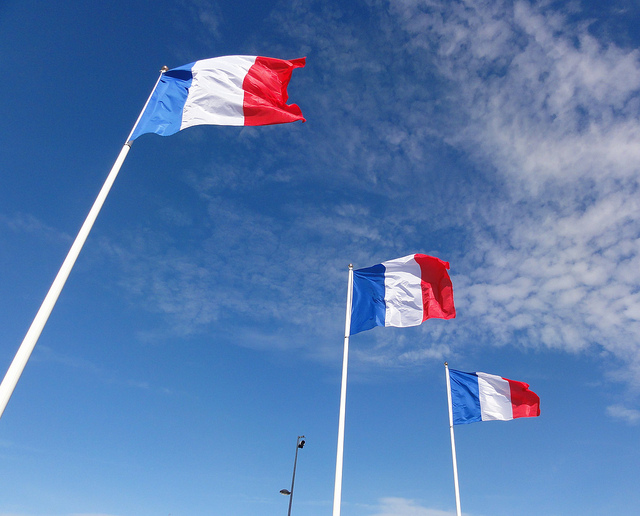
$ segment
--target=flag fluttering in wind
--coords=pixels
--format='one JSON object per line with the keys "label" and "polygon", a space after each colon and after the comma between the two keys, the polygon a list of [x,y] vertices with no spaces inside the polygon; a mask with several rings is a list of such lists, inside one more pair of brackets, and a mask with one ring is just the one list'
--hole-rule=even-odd
{"label": "flag fluttering in wind", "polygon": [[529,385],[523,382],[515,381],[482,372],[470,373],[449,369],[450,377],[453,418],[453,424],[463,424],[482,421],[497,420],[505,421],[523,417],[535,417],[540,415],[540,399],[537,394],[529,390]]}
{"label": "flag fluttering in wind", "polygon": [[1,417],[47,321],[113,184],[135,139],[144,133],[154,133],[165,136],[172,135],[187,127],[206,124],[211,125],[254,126],[287,123],[298,120],[305,121],[299,107],[295,104],[287,105],[288,96],[287,89],[293,69],[305,66],[305,57],[288,61],[264,57],[242,56],[225,56],[198,61],[170,70],[164,67],[128,138],[122,148],[107,178],[82,226],[0,385],[0,413]]}
{"label": "flag fluttering in wind", "polygon": [[450,369],[445,361],[447,394],[454,480],[454,487],[456,502],[456,516],[462,516],[460,499],[454,431],[454,425],[491,420],[509,420],[522,417],[535,417],[540,415],[540,399],[535,393],[529,390],[529,385],[523,382],[515,381],[498,376],[480,372],[470,373]]}
{"label": "flag fluttering in wind", "polygon": [[287,105],[288,95],[287,89],[293,70],[305,66],[305,58],[290,60],[251,56],[222,56],[198,61],[166,71],[162,76],[130,139],[133,140],[144,133],[154,133],[164,136],[172,135],[183,129],[198,125],[255,126],[305,121],[300,109],[296,104]]}
{"label": "flag fluttering in wind", "polygon": [[455,317],[452,282],[447,272],[450,264],[437,258],[422,254],[415,254],[388,261],[366,268],[353,271],[353,293],[350,335],[379,326],[409,327],[418,325],[430,318],[450,319]]}
{"label": "flag fluttering in wind", "polygon": [[414,254],[355,271],[350,264],[347,298],[340,405],[333,508],[333,516],[340,516],[346,408],[347,368],[348,364],[349,336],[379,326],[409,327],[418,325],[430,318],[452,319],[456,316],[454,304],[452,283],[447,271],[449,263],[434,257],[422,254]]}

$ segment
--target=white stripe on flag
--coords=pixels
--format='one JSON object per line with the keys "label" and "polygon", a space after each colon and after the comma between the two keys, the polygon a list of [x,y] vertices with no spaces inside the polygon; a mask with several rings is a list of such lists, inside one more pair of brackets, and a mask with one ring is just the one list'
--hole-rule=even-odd
{"label": "white stripe on flag", "polygon": [[513,419],[513,413],[511,401],[510,387],[508,382],[499,376],[477,372],[481,413],[483,421],[492,420],[509,420]]}
{"label": "white stripe on flag", "polygon": [[192,66],[193,80],[185,104],[182,119],[181,130],[191,126],[207,124],[218,125],[243,126],[245,121],[243,108],[244,98],[243,82],[249,70],[255,62],[255,56],[225,56],[197,61]]}
{"label": "white stripe on flag", "polygon": [[385,269],[385,301],[386,305],[385,326],[403,327],[416,326],[422,323],[424,314],[422,297],[421,278],[421,268],[412,255],[405,257],[384,262]]}

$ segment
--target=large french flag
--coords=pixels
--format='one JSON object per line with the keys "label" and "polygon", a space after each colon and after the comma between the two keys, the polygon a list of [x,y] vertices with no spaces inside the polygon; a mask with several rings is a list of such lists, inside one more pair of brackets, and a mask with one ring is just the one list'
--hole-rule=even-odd
{"label": "large french flag", "polygon": [[144,133],[154,133],[164,136],[172,135],[183,129],[198,125],[254,126],[276,124],[305,120],[299,107],[295,104],[287,105],[288,96],[287,89],[293,70],[305,66],[305,58],[286,60],[255,56],[224,56],[194,62],[164,72],[130,139],[133,140]]}
{"label": "large french flag", "polygon": [[529,385],[523,382],[511,380],[498,376],[480,372],[470,373],[449,369],[453,417],[453,424],[463,424],[482,421],[497,420],[505,421],[523,417],[535,417],[540,415],[540,398],[534,392],[529,390]]}
{"label": "large french flag", "polygon": [[353,290],[350,331],[351,335],[379,326],[409,327],[418,325],[430,318],[450,319],[455,317],[452,282],[447,272],[450,264],[434,257],[422,254],[414,254],[405,257],[388,261],[366,268],[355,270],[353,274]]}

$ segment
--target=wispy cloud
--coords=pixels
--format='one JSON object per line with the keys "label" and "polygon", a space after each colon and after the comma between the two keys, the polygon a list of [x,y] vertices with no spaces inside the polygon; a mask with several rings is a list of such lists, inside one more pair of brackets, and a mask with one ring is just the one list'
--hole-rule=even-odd
{"label": "wispy cloud", "polygon": [[51,226],[44,223],[39,219],[31,214],[21,213],[15,213],[11,215],[0,214],[0,225],[15,233],[33,235],[47,242],[60,243],[72,243],[72,237]]}
{"label": "wispy cloud", "polygon": [[[590,34],[586,25],[572,26],[568,19],[568,13],[526,2],[474,2],[452,3],[430,16],[423,14],[430,30],[429,44],[435,45],[440,57],[437,62],[442,73],[458,84],[456,97],[464,109],[465,129],[457,134],[455,143],[464,145],[470,152],[488,158],[498,171],[524,180],[534,192],[552,178],[553,182],[591,179],[624,178],[635,175],[637,168],[639,130],[637,121],[640,72],[638,51],[619,48],[611,43],[598,41]],[[417,1],[410,7],[405,4],[404,16],[420,11],[424,3]],[[416,44],[422,43],[425,33],[417,33]],[[407,27],[410,34],[417,29],[408,22]]]}
{"label": "wispy cloud", "polygon": [[613,405],[606,408],[609,416],[615,419],[621,420],[634,425],[640,423],[640,411],[636,409],[631,409],[626,407],[622,405]]}
{"label": "wispy cloud", "polygon": [[86,359],[61,353],[48,346],[42,344],[37,347],[32,360],[36,362],[47,362],[57,364],[65,368],[80,371],[93,379],[106,384],[122,386],[137,390],[156,391],[166,394],[171,394],[170,390],[160,386],[151,385],[148,381],[144,380],[122,378],[118,372],[109,369],[98,365]]}
{"label": "wispy cloud", "polygon": [[192,23],[189,27],[185,27],[185,31],[189,32],[190,36],[202,39],[209,38],[219,39],[221,36],[221,26],[223,23],[223,18],[218,3],[214,0],[183,0],[178,3],[188,13],[187,20],[191,19]]}
{"label": "wispy cloud", "polygon": [[418,504],[416,501],[402,498],[394,498],[390,497],[380,499],[380,505],[371,516],[453,516],[456,511],[448,511],[424,507]]}

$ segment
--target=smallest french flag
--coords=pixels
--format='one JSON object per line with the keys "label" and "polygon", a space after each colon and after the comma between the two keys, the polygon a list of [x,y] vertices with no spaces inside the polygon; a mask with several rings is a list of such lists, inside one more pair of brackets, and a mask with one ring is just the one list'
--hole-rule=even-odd
{"label": "smallest french flag", "polygon": [[305,66],[305,58],[286,60],[257,56],[239,56],[235,55],[212,58],[193,62],[164,72],[130,138],[131,142],[142,134],[151,133],[168,136],[186,128],[199,125],[256,126],[305,121],[300,109],[296,104],[287,104],[288,96],[287,89],[293,70]]}
{"label": "smallest french flag", "polygon": [[405,327],[416,326],[430,318],[452,319],[456,316],[454,304],[452,283],[447,271],[450,264],[435,257],[422,254],[414,254],[405,257],[387,261],[374,266],[353,271],[353,293],[351,315],[350,335],[379,326]]}
{"label": "smallest french flag", "polygon": [[483,421],[496,420],[506,421],[522,417],[535,417],[540,415],[540,399],[535,393],[529,390],[529,385],[523,382],[515,381],[482,372],[470,373],[449,369],[453,418],[453,425]]}

